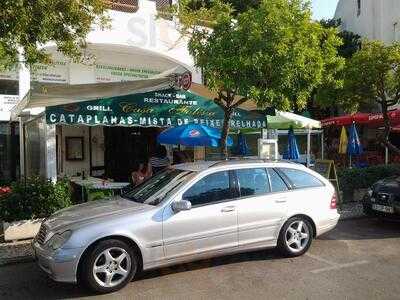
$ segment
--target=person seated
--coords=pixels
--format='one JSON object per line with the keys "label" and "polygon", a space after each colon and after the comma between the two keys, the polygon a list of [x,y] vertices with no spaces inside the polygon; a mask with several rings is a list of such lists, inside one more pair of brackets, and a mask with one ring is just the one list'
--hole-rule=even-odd
{"label": "person seated", "polygon": [[154,173],[155,174],[165,169],[170,166],[171,163],[169,158],[167,156],[167,151],[164,145],[158,145],[154,155],[150,158],[150,162],[152,169]]}
{"label": "person seated", "polygon": [[132,183],[134,187],[139,185],[145,181],[152,176],[152,170],[151,166],[149,162],[144,162],[140,163],[136,163],[133,169],[133,171],[131,175],[132,179]]}

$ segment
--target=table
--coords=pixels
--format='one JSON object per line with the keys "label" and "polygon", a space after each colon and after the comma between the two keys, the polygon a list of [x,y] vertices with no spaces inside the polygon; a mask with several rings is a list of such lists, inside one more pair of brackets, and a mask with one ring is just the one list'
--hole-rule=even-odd
{"label": "table", "polygon": [[71,176],[70,181],[82,187],[82,200],[84,201],[85,197],[85,193],[87,194],[89,199],[89,194],[90,190],[107,190],[112,191],[113,196],[116,189],[122,191],[122,189],[130,184],[129,182],[114,182],[101,179],[93,177],[88,177],[84,179],[83,180],[80,176],[78,177],[72,177]]}

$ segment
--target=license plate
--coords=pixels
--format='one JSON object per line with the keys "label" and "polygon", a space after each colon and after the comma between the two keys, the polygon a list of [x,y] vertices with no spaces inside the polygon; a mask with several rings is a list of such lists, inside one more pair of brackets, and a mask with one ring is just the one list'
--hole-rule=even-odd
{"label": "license plate", "polygon": [[372,206],[372,210],[373,209],[377,211],[388,213],[394,213],[394,211],[393,207],[386,206],[377,204],[373,204]]}

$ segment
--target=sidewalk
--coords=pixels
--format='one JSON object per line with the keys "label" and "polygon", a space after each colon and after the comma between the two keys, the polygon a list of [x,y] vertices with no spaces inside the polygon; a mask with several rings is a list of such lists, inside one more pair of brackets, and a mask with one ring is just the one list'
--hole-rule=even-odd
{"label": "sidewalk", "polygon": [[[31,246],[31,240],[26,240],[22,241],[12,242],[10,243],[0,242],[0,266],[13,263],[21,262],[32,261],[34,256],[32,247]],[[0,239],[2,240],[2,236]]]}
{"label": "sidewalk", "polygon": [[338,211],[341,216],[340,215],[340,220],[343,220],[357,218],[365,216],[363,212],[363,207],[361,203],[359,202],[351,202],[349,203],[343,204],[342,203],[338,209]]}

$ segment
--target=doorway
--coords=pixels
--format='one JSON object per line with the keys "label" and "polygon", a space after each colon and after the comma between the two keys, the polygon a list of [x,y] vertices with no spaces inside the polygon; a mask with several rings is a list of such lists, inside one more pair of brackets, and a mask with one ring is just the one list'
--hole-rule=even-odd
{"label": "doorway", "polygon": [[151,127],[147,128],[137,127],[104,127],[105,157],[105,168],[106,176],[115,180],[116,181],[130,181],[131,174],[135,163],[147,161],[152,154],[153,154],[157,144],[157,136],[162,130],[161,128]]}

